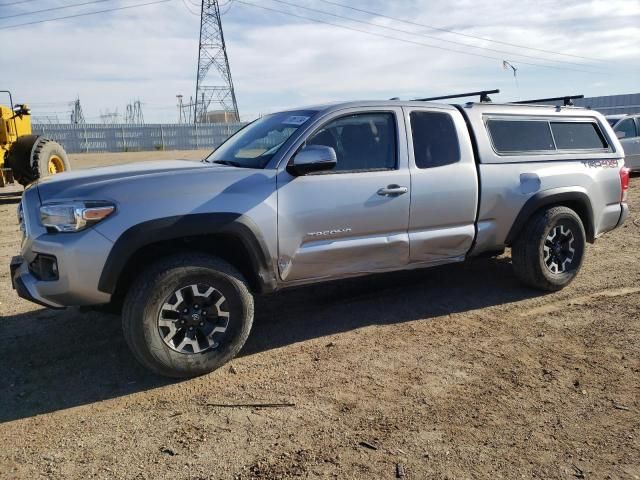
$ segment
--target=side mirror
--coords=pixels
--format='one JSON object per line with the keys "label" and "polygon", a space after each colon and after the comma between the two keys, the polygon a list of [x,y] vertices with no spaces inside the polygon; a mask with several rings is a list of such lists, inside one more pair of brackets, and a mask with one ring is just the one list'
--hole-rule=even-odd
{"label": "side mirror", "polygon": [[615,131],[615,133],[618,139],[621,139],[626,137],[626,132],[622,131]]}
{"label": "side mirror", "polygon": [[292,175],[299,176],[314,172],[330,170],[334,168],[337,164],[337,158],[335,150],[331,147],[320,145],[308,145],[298,152],[287,167],[287,171]]}

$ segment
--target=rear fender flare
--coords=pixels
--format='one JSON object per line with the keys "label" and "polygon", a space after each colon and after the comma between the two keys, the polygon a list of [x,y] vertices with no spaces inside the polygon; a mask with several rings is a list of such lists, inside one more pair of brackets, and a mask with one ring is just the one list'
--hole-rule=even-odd
{"label": "rear fender flare", "polygon": [[566,188],[559,188],[541,191],[535,194],[526,201],[515,220],[505,240],[505,245],[511,245],[516,239],[534,213],[545,207],[556,205],[563,205],[574,209],[581,218],[583,222],[587,239],[591,243],[595,240],[593,211],[590,199],[586,192],[582,190],[578,190],[574,187],[568,187]]}

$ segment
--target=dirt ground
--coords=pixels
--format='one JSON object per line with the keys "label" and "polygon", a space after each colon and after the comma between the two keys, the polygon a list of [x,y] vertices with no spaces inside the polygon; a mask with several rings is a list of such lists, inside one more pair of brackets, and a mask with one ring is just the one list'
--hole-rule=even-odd
{"label": "dirt ground", "polygon": [[[239,358],[210,375],[187,381],[170,381],[154,376],[138,366],[123,341],[118,316],[76,309],[51,311],[19,299],[11,289],[7,263],[20,247],[16,219],[17,189],[0,191],[0,385],[0,478],[237,479],[323,478],[350,479],[466,479],[485,478],[640,479],[640,215],[640,176],[631,182],[630,202],[632,213],[625,226],[589,245],[583,271],[572,285],[559,293],[545,294],[519,286],[512,273],[508,257],[472,261],[467,264],[321,285],[258,299],[254,331]],[[75,156],[74,168],[148,158],[188,156],[154,151],[149,154]],[[231,407],[218,405],[260,402],[294,404],[280,407]],[[200,158],[204,152],[188,152],[190,158]]]}

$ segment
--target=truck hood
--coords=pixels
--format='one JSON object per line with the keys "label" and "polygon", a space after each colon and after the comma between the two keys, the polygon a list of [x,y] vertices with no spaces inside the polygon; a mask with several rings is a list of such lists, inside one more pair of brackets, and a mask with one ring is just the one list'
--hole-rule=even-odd
{"label": "truck hood", "polygon": [[152,196],[159,195],[165,198],[175,195],[186,195],[197,192],[200,186],[205,187],[210,191],[214,184],[230,183],[250,173],[256,173],[256,170],[237,168],[222,165],[185,160],[161,160],[85,169],[61,173],[39,180],[37,184],[41,202],[91,199],[100,200],[130,200],[139,195]]}
{"label": "truck hood", "polygon": [[196,161],[178,160],[163,160],[161,161],[149,161],[137,162],[121,165],[83,169],[61,173],[40,179],[37,183],[41,199],[45,201],[54,198],[71,198],[77,195],[79,190],[89,190],[98,188],[105,185],[125,180],[129,184],[144,177],[170,175],[187,171],[197,174],[197,170],[210,169],[217,169],[221,166]]}
{"label": "truck hood", "polygon": [[255,209],[263,210],[275,219],[276,171],[244,168],[193,161],[153,161],[67,172],[45,178],[37,184],[41,202],[48,203],[75,201],[106,201],[115,204],[115,212],[95,227],[102,235],[113,241],[129,228],[151,220],[166,218],[179,218],[192,214],[232,213],[244,216]]}

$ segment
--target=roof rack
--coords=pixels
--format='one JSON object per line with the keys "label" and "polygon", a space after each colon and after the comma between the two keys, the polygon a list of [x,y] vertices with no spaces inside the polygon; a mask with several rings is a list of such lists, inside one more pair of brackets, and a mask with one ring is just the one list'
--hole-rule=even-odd
{"label": "roof rack", "polygon": [[493,90],[489,90],[473,92],[466,93],[441,96],[425,98],[417,99],[412,100],[415,101],[428,101],[448,99],[469,97],[474,96],[480,96],[480,102],[491,102],[491,97],[490,99],[489,94],[496,94],[500,92],[499,88]]}
{"label": "roof rack", "polygon": [[516,104],[525,104],[542,103],[553,102],[562,100],[564,106],[574,106],[573,99],[580,99],[584,98],[584,95],[574,95],[572,96],[556,97],[537,99],[521,101],[509,102]]}

